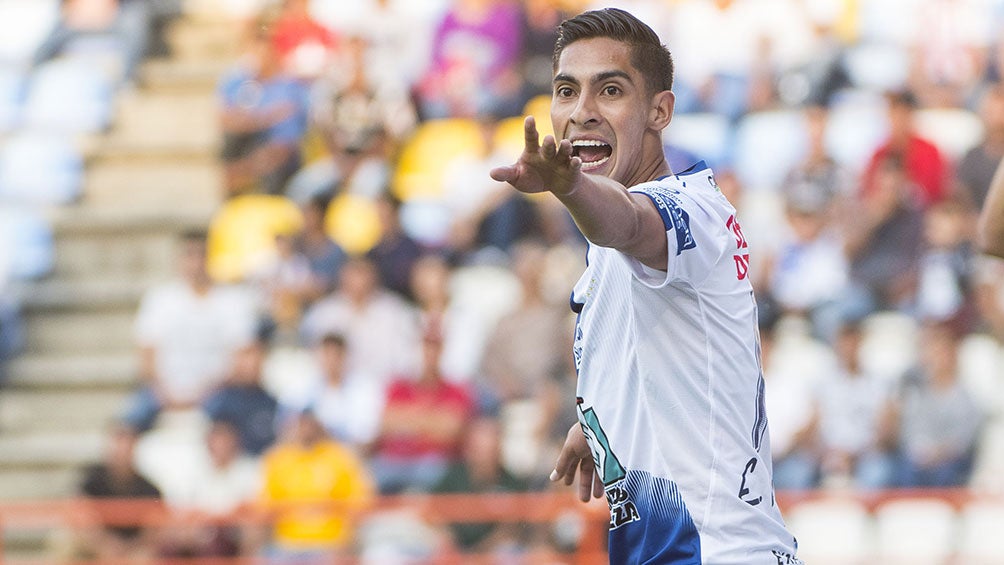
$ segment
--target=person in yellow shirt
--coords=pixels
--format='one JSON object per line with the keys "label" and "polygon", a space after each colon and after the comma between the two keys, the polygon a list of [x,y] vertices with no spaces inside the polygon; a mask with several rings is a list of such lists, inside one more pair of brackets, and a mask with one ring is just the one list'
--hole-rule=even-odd
{"label": "person in yellow shirt", "polygon": [[374,495],[375,489],[366,467],[352,451],[329,438],[312,410],[307,409],[298,414],[292,423],[288,439],[267,452],[263,460],[263,480],[262,504],[269,514],[272,527],[271,543],[267,552],[270,562],[288,564],[330,563],[333,558],[346,552],[352,541],[353,516],[367,505]]}

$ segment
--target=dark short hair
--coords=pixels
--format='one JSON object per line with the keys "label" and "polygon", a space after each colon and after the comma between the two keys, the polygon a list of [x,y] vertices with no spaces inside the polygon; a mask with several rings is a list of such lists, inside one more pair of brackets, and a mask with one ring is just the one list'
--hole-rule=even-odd
{"label": "dark short hair", "polygon": [[320,341],[320,344],[324,346],[333,346],[344,350],[348,346],[345,338],[342,334],[334,333],[329,333],[324,335]]}
{"label": "dark short hair", "polygon": [[633,15],[623,10],[615,8],[606,8],[601,10],[587,11],[562,22],[558,28],[558,38],[555,44],[553,59],[553,68],[557,69],[559,58],[565,47],[579,40],[605,37],[628,44],[631,49],[631,63],[645,78],[648,88],[654,92],[672,89],[674,69],[672,57],[666,46],[662,44],[658,36],[650,27]]}

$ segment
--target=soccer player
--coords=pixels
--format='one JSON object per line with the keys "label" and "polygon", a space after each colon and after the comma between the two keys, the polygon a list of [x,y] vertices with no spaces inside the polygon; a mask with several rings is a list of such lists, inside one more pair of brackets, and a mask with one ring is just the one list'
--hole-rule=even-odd
{"label": "soccer player", "polygon": [[525,150],[514,165],[493,169],[491,176],[525,193],[550,192],[566,207],[589,242],[587,268],[572,292],[572,307],[579,313],[573,351],[578,372],[578,423],[571,428],[551,478],[571,485],[578,469],[580,498],[606,496],[610,509],[609,561],[619,564],[796,564],[794,538],[786,529],[774,499],[754,299],[748,275],[749,250],[733,208],[717,188],[713,174],[702,162],[674,175],[664,158],[660,133],[671,121],[674,105],[671,55],[649,27],[625,11],[608,9],[583,13],[560,24],[555,50],[551,116],[556,136],[540,139],[532,117],[525,121]]}

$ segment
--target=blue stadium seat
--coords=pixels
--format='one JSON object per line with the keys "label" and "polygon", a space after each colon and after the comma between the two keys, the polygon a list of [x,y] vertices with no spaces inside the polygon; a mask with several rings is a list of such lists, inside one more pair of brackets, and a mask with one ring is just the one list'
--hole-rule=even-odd
{"label": "blue stadium seat", "polygon": [[112,113],[114,86],[107,75],[95,71],[88,57],[62,57],[39,66],[31,77],[24,115],[26,126],[37,129],[67,133],[93,133],[101,131],[109,125]]}
{"label": "blue stadium seat", "polygon": [[43,277],[51,272],[54,261],[54,248],[52,228],[46,220],[39,213],[27,208],[0,204],[0,254],[6,255],[5,260],[8,261],[9,275],[13,280],[29,280]]}
{"label": "blue stadium seat", "polygon": [[0,65],[0,135],[14,130],[19,125],[24,99],[26,80],[24,73],[14,66]]}
{"label": "blue stadium seat", "polygon": [[766,111],[746,115],[737,124],[735,135],[735,170],[743,185],[752,191],[764,190],[777,191],[786,175],[803,157],[807,144],[807,135],[803,115],[796,111]]}
{"label": "blue stadium seat", "polygon": [[29,61],[38,47],[58,21],[60,12],[60,0],[0,0],[0,63],[23,65]]}
{"label": "blue stadium seat", "polygon": [[713,168],[720,168],[729,164],[732,150],[732,143],[733,131],[728,119],[723,114],[703,113],[675,114],[670,125],[663,131],[663,142],[687,150],[706,162]]}
{"label": "blue stadium seat", "polygon": [[83,160],[76,148],[65,137],[34,132],[25,132],[10,138],[0,146],[0,200],[9,203],[36,204],[66,204],[76,199],[80,194],[83,176]]}

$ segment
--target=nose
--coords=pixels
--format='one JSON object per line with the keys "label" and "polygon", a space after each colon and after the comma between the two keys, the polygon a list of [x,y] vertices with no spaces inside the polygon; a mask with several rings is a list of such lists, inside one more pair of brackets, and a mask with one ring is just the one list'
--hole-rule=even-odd
{"label": "nose", "polygon": [[579,126],[594,125],[600,122],[600,118],[598,109],[593,98],[584,94],[579,96],[574,109],[569,118],[571,123]]}

